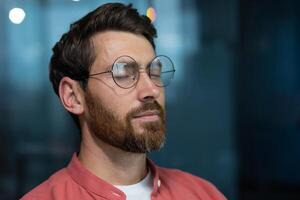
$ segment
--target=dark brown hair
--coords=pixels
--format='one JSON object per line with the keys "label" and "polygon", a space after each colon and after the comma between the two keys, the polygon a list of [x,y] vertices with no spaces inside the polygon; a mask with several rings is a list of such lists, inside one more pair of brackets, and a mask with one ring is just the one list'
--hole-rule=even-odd
{"label": "dark brown hair", "polygon": [[[50,61],[49,72],[50,81],[56,94],[59,95],[58,90],[60,82],[63,77],[69,77],[80,82],[81,87],[85,90],[87,83],[90,69],[95,60],[96,56],[92,45],[91,37],[97,33],[109,30],[123,31],[133,33],[138,35],[142,35],[150,42],[155,50],[155,45],[153,39],[156,35],[156,30],[147,16],[139,14],[136,9],[132,8],[132,4],[126,5],[119,3],[108,3],[99,7],[82,18],[70,25],[69,31],[63,34],[61,38],[54,46],[52,50],[53,54]],[[71,114],[77,125],[79,127],[78,117],[72,114]]]}

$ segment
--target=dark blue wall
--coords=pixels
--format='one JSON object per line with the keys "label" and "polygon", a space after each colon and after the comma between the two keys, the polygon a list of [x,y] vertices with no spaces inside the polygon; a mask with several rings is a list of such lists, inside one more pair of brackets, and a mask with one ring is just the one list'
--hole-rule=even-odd
{"label": "dark blue wall", "polygon": [[299,34],[300,28],[299,23],[300,15],[298,10],[300,5],[298,1],[268,1],[241,1],[241,28],[240,67],[236,70],[237,78],[237,86],[238,107],[237,111],[239,147],[241,160],[240,165],[240,199],[300,199],[300,193],[300,150],[299,146],[300,136],[300,128],[299,124],[300,110],[300,72],[299,47],[300,43]]}
{"label": "dark blue wall", "polygon": [[[159,36],[157,40],[158,53],[169,55],[174,61],[176,68],[175,81],[167,88],[168,136],[166,147],[161,151],[150,155],[159,165],[181,169],[211,180],[230,200],[267,199],[283,199],[287,200],[300,199],[300,177],[297,170],[300,166],[299,130],[300,122],[300,98],[299,26],[299,2],[290,0],[269,1],[265,0],[193,0],[189,1],[177,0],[154,1],[132,1],[142,13],[151,3],[158,11],[156,23]],[[105,1],[93,0],[76,2],[55,0],[41,1],[18,1],[2,0],[0,4],[0,160],[0,199],[6,200],[15,199],[49,176],[53,172],[67,164],[73,152],[78,150],[79,138],[78,131],[55,95],[48,80],[48,64],[52,46],[67,29],[70,23]],[[20,25],[13,25],[7,18],[8,10],[16,6],[22,7],[28,12],[25,21]]]}

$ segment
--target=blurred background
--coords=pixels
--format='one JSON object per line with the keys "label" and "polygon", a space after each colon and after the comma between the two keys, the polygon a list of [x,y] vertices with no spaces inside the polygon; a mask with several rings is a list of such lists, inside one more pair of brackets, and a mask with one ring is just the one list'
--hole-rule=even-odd
{"label": "blurred background", "polygon": [[[166,167],[179,168],[207,179],[213,183],[231,200],[300,200],[300,73],[300,18],[299,13],[300,1],[294,0],[144,0],[119,1],[133,4],[141,13],[146,14],[153,19],[159,36],[156,40],[158,54],[166,54],[172,58],[176,67],[175,79],[167,89],[168,129],[168,138],[166,146],[162,151],[151,154],[151,158],[158,164]],[[0,0],[0,191],[0,200],[17,199],[53,173],[68,163],[74,151],[78,151],[79,133],[68,114],[64,110],[51,88],[48,78],[48,65],[52,47],[62,34],[68,30],[70,24],[98,6],[109,1],[94,0]]]}

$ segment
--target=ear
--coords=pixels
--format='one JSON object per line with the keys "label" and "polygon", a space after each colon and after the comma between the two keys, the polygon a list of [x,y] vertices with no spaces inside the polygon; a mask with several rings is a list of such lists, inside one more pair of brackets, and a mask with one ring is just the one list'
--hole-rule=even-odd
{"label": "ear", "polygon": [[83,92],[80,87],[77,81],[74,80],[68,77],[63,77],[60,82],[59,89],[59,93],[60,99],[65,109],[74,114],[79,115],[83,113],[84,111],[84,103]]}

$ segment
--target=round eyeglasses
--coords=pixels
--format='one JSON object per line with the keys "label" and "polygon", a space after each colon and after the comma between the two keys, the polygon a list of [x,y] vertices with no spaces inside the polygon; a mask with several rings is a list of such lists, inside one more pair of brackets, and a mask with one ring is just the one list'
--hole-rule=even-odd
{"label": "round eyeglasses", "polygon": [[[103,72],[91,74],[90,77],[101,74],[107,73],[111,73],[114,81],[119,87],[126,89],[133,87],[138,82],[141,70],[137,62],[130,56],[125,55],[117,58],[114,62],[112,66],[111,70]],[[159,87],[164,87],[170,84],[174,76],[175,71],[173,63],[169,57],[163,55],[159,55],[154,58],[148,65],[145,69],[146,72],[154,84]]]}

